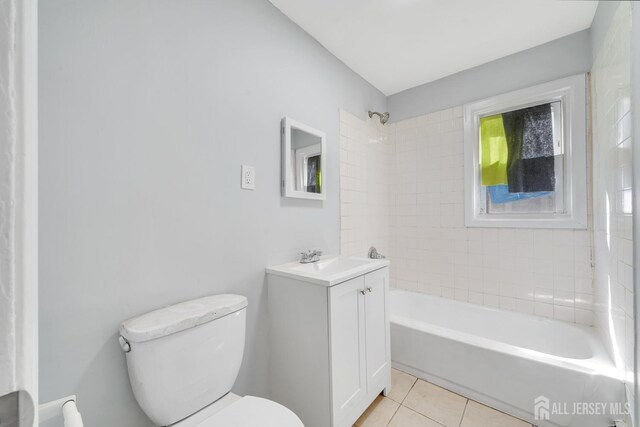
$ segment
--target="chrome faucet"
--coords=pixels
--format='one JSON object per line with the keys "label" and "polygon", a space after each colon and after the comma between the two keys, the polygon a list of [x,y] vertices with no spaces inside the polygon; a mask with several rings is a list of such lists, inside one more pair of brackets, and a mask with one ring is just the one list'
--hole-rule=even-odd
{"label": "chrome faucet", "polygon": [[301,257],[299,262],[304,264],[316,262],[320,260],[320,256],[322,255],[322,251],[316,250],[308,250],[308,251],[300,253]]}
{"label": "chrome faucet", "polygon": [[378,252],[376,248],[372,246],[369,250],[368,253],[368,257],[371,259],[385,259],[386,257]]}

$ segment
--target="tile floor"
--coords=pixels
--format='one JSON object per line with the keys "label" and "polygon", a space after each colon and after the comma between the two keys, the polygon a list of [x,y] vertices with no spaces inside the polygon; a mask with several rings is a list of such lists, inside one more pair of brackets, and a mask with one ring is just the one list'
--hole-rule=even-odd
{"label": "tile floor", "polygon": [[437,386],[396,369],[392,369],[392,392],[386,397],[380,395],[356,422],[355,427],[530,427],[534,427],[528,423]]}

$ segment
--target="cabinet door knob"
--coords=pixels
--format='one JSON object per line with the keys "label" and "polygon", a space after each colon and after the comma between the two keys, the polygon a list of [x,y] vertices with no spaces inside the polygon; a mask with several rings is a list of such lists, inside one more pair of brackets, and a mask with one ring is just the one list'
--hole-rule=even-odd
{"label": "cabinet door knob", "polygon": [[363,289],[359,291],[361,292],[360,293],[363,295],[365,295],[366,291]]}
{"label": "cabinet door knob", "polygon": [[366,289],[370,294],[372,291],[372,287],[367,287]]}

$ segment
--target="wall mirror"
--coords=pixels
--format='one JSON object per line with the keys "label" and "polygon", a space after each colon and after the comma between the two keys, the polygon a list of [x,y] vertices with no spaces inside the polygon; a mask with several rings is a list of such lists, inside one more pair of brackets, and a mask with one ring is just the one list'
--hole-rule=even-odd
{"label": "wall mirror", "polygon": [[304,124],[286,117],[282,121],[282,176],[283,196],[288,197],[321,200],[326,200],[326,137],[324,133]]}

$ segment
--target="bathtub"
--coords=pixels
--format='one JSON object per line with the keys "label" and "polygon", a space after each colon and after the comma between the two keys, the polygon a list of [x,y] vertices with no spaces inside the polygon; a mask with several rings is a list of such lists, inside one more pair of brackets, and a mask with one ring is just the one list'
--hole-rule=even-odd
{"label": "bathtub", "polygon": [[[413,292],[392,290],[390,294],[391,354],[394,367],[542,427],[603,427],[611,425],[612,413],[623,411],[624,387],[623,379],[592,328],[519,313],[505,311]],[[542,414],[546,405],[549,409],[549,420],[534,419],[534,407],[536,398]],[[591,415],[576,415],[580,410]],[[600,415],[595,412],[607,412]]]}

